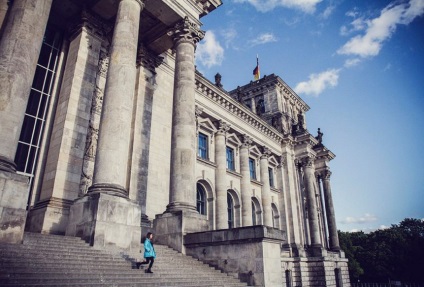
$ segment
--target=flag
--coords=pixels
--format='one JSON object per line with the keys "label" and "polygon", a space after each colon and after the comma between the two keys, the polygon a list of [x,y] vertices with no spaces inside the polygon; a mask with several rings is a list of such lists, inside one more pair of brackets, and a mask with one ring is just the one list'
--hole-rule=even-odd
{"label": "flag", "polygon": [[255,80],[259,80],[260,76],[259,64],[258,55],[257,58],[257,64],[253,71],[254,78]]}

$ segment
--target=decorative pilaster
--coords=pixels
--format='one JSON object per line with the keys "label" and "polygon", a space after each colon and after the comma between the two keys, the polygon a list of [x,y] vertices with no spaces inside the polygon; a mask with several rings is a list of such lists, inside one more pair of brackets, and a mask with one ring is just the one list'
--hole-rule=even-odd
{"label": "decorative pilaster", "polygon": [[217,167],[215,174],[216,198],[216,229],[228,229],[227,206],[227,197],[226,174],[226,135],[230,127],[228,124],[222,121],[219,121],[218,131],[216,132],[215,139],[215,162]]}
{"label": "decorative pilaster", "polygon": [[250,179],[249,156],[249,148],[252,143],[252,139],[247,135],[243,135],[242,140],[242,144],[240,148],[240,172],[242,176],[241,183],[241,189],[242,211],[242,226],[250,226],[253,224],[252,217],[252,199]]}
{"label": "decorative pilaster", "polygon": [[16,166],[14,160],[25,113],[38,58],[41,48],[51,6],[52,0],[41,1],[21,0],[15,0],[10,8],[9,15],[5,24],[0,43],[0,133],[2,139],[0,142],[0,170],[12,172],[16,172]]}
{"label": "decorative pilaster", "polygon": [[273,227],[273,221],[271,203],[271,193],[270,186],[268,169],[269,165],[268,159],[271,153],[269,149],[265,145],[262,149],[262,154],[260,158],[260,169],[262,185],[262,203],[264,223],[265,226]]}
{"label": "decorative pilaster", "polygon": [[136,63],[139,25],[140,19],[140,13],[145,4],[138,0],[120,0],[112,42],[110,50],[110,60],[103,104],[102,119],[102,123],[100,126],[95,168],[93,180],[93,185],[89,188],[89,192],[97,192],[120,196],[124,197],[128,197],[127,183],[129,154],[131,134],[131,128],[134,92],[136,79]]}
{"label": "decorative pilaster", "polygon": [[309,223],[311,244],[312,248],[321,248],[322,244],[320,239],[319,224],[317,205],[316,199],[316,195],[314,183],[315,179],[314,174],[314,164],[315,156],[306,156],[299,161],[303,169],[305,178],[306,199],[306,203],[308,211],[308,217]]}
{"label": "decorative pilaster", "polygon": [[195,109],[195,78],[194,55],[196,43],[203,38],[204,34],[195,23],[190,22],[187,17],[180,22],[175,27],[169,34],[173,37],[176,60],[175,64],[173,109],[171,144],[172,148],[171,153],[170,188],[170,202],[167,207],[167,211],[171,212],[179,210],[190,210],[195,211],[195,183],[196,136]]}
{"label": "decorative pilaster", "polygon": [[327,169],[320,174],[323,183],[324,199],[326,212],[327,222],[329,234],[329,246],[331,250],[335,251],[339,251],[340,249],[339,241],[336,223],[334,207],[332,197],[330,180],[331,174],[331,170]]}

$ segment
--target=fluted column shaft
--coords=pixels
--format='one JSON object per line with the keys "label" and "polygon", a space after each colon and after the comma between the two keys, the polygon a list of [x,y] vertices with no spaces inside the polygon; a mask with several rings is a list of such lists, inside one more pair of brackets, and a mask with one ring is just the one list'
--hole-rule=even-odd
{"label": "fluted column shaft", "polygon": [[136,61],[140,16],[141,10],[144,5],[140,0],[121,0],[119,6],[116,18],[115,27],[110,50],[110,61],[108,70],[98,142],[95,168],[93,180],[93,184],[88,191],[93,192],[103,192],[128,197],[127,185],[128,167],[131,133],[131,125],[133,110],[133,101],[135,89],[136,75]]}
{"label": "fluted column shaft", "polygon": [[269,164],[268,159],[269,155],[269,151],[265,151],[262,155],[260,159],[260,166],[261,180],[263,185],[262,188],[262,199],[263,213],[264,225],[272,227],[273,225],[273,221],[271,203],[271,195],[268,170]]}
{"label": "fluted column shaft", "polygon": [[226,176],[226,142],[225,144],[226,133],[229,129],[229,126],[225,122],[220,122],[218,131],[215,136],[215,156],[216,170],[215,175],[216,197],[216,229],[228,229],[227,199]]}
{"label": "fluted column shaft", "polygon": [[52,0],[39,1],[23,0],[15,0],[10,8],[9,15],[5,24],[3,33],[0,44],[0,134],[3,138],[0,142],[0,170],[12,171],[16,171],[16,167],[14,159],[23,122],[26,108],[44,35],[50,11]]}
{"label": "fluted column shaft", "polygon": [[310,231],[311,243],[312,247],[320,247],[322,246],[320,238],[319,225],[317,205],[315,192],[314,185],[315,178],[314,174],[313,161],[313,157],[308,157],[304,159],[303,166],[305,178],[305,184],[307,199],[308,216]]}
{"label": "fluted column shaft", "polygon": [[252,141],[248,136],[244,136],[243,143],[240,148],[240,171],[242,176],[241,183],[241,189],[242,211],[242,226],[250,226],[253,224],[252,219],[252,212],[252,200],[250,179],[249,156],[249,147]]}
{"label": "fluted column shaft", "polygon": [[174,91],[173,98],[172,132],[171,139],[172,143],[171,156],[170,185],[170,201],[166,211],[187,210],[196,211],[195,172],[196,148],[195,100],[195,78],[194,55],[195,47],[198,41],[205,35],[196,25],[186,18],[177,24],[173,32],[174,41],[175,57]]}
{"label": "fluted column shaft", "polygon": [[330,171],[325,171],[323,179],[323,183],[324,199],[326,212],[327,220],[329,235],[329,245],[330,249],[336,251],[340,250],[339,240],[338,235],[335,216],[334,207],[332,198],[331,189],[330,179],[331,173]]}

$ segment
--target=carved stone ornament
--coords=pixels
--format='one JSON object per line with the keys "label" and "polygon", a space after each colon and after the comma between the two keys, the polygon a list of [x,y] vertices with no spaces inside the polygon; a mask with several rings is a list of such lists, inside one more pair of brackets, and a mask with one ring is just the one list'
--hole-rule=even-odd
{"label": "carved stone ornament", "polygon": [[287,156],[282,155],[278,157],[278,165],[279,167],[283,167],[287,166]]}
{"label": "carved stone ornament", "polygon": [[102,37],[106,35],[112,31],[113,25],[107,23],[97,15],[93,14],[85,8],[83,8],[79,17],[79,18],[72,22],[68,27],[68,31],[71,39],[72,39],[80,32],[82,28],[85,28],[93,34]]}
{"label": "carved stone ornament", "polygon": [[200,30],[200,29],[197,24],[194,23],[190,21],[188,17],[186,16],[183,20],[176,24],[176,25],[173,29],[168,32],[168,35],[173,37],[173,38],[175,45],[177,45],[184,42],[186,43],[190,43],[195,46],[205,35],[205,31]]}
{"label": "carved stone ornament", "polygon": [[86,148],[85,152],[84,157],[88,159],[94,159],[97,147],[98,135],[98,129],[96,129],[91,126],[90,125],[89,130],[87,136],[87,141]]}
{"label": "carved stone ornament", "polygon": [[101,52],[98,67],[98,74],[102,77],[106,78],[107,70],[108,72],[109,62],[109,55],[103,52]]}
{"label": "carved stone ornament", "polygon": [[307,156],[300,159],[299,158],[299,163],[302,167],[307,168],[312,168],[315,160],[315,156],[310,155],[312,156]]}
{"label": "carved stone ornament", "polygon": [[323,180],[330,180],[330,176],[331,178],[332,172],[328,169],[326,169],[326,170],[322,172],[322,176]]}
{"label": "carved stone ornament", "polygon": [[216,133],[222,135],[224,135],[224,137],[229,130],[230,128],[230,125],[225,122],[221,120],[220,120],[218,124],[218,129]]}
{"label": "carved stone ornament", "polygon": [[261,159],[265,158],[265,159],[269,158],[269,157],[271,154],[271,152],[269,148],[265,146],[263,146],[262,149],[262,155],[260,157]]}
{"label": "carved stone ornament", "polygon": [[242,142],[241,147],[244,148],[249,148],[252,143],[252,138],[245,134],[245,135],[242,136]]}
{"label": "carved stone ornament", "polygon": [[146,48],[143,44],[139,44],[138,48],[137,57],[137,65],[140,65],[149,70],[153,73],[155,74],[155,69],[160,66],[163,62],[164,58],[160,56],[155,55],[153,52]]}

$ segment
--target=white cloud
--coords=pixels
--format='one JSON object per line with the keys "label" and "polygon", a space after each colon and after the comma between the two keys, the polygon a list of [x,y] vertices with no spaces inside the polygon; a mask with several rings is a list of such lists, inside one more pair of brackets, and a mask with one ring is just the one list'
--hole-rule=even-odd
{"label": "white cloud", "polygon": [[222,31],[221,30],[221,34],[224,39],[225,47],[227,48],[231,46],[232,46],[233,41],[235,40],[238,34],[235,28],[229,28]]}
{"label": "white cloud", "polygon": [[[364,35],[358,35],[352,38],[342,47],[337,52],[338,54],[349,55],[356,55],[364,58],[378,55],[382,47],[384,41],[391,37],[398,24],[407,25],[412,22],[415,18],[424,14],[424,0],[411,0],[407,3],[395,4],[391,4],[383,9],[379,17],[370,20],[356,19],[352,22],[353,30],[363,30],[366,24],[366,30]],[[342,27],[341,32],[342,34],[347,32],[347,29]]]}
{"label": "white cloud", "polygon": [[328,6],[321,15],[322,18],[327,19],[330,17],[333,12],[335,8],[335,6]]}
{"label": "white cloud", "polygon": [[277,40],[277,39],[274,34],[270,33],[262,33],[256,38],[250,41],[248,42],[250,42],[252,46],[269,43],[272,42],[276,42]]}
{"label": "white cloud", "polygon": [[308,81],[298,83],[295,88],[295,92],[299,94],[303,94],[317,96],[323,92],[326,88],[331,87],[335,87],[338,83],[340,69],[330,69],[318,74],[311,74]]}
{"label": "white cloud", "polygon": [[281,7],[295,9],[299,10],[306,13],[311,13],[315,12],[317,4],[323,0],[234,0],[235,3],[243,3],[247,2],[254,6],[258,11],[263,12],[267,12],[274,9],[274,8]]}
{"label": "white cloud", "polygon": [[343,220],[340,222],[343,224],[360,224],[372,222],[377,221],[378,219],[376,216],[368,213],[366,213],[366,214],[358,218],[352,217],[347,217]]}
{"label": "white cloud", "polygon": [[220,44],[216,39],[215,34],[211,31],[207,31],[204,38],[202,42],[197,45],[196,54],[196,61],[198,61],[204,66],[209,68],[213,66],[216,66],[221,64],[224,58],[224,50]]}
{"label": "white cloud", "polygon": [[347,59],[344,64],[344,67],[348,68],[358,65],[361,61],[361,59],[359,58],[355,58],[353,59]]}

